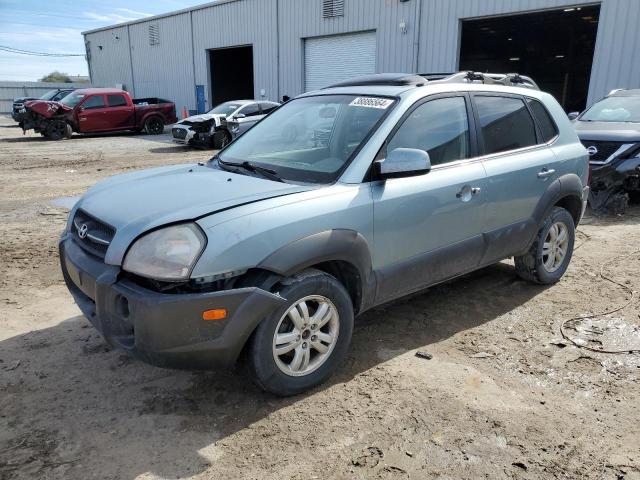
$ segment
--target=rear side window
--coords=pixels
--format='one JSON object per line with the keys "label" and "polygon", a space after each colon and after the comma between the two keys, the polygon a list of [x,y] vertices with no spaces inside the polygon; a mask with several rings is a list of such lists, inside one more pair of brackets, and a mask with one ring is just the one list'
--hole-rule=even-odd
{"label": "rear side window", "polygon": [[537,144],[535,126],[533,120],[523,100],[518,98],[493,96],[475,96],[474,99],[477,109],[484,142],[485,154],[492,154],[531,146]]}
{"label": "rear side window", "polygon": [[88,109],[101,108],[105,106],[104,103],[104,99],[103,95],[98,95],[90,97],[86,100],[82,106],[86,109]]}
{"label": "rear side window", "polygon": [[541,133],[543,142],[547,142],[554,138],[558,133],[557,128],[546,107],[539,101],[528,97],[527,102],[533,114]]}
{"label": "rear side window", "polygon": [[110,107],[126,106],[127,102],[124,96],[122,95],[116,94],[114,95],[107,95],[108,101],[109,108]]}
{"label": "rear side window", "polygon": [[429,153],[432,165],[436,165],[467,158],[469,154],[469,129],[466,105],[463,96],[431,100],[415,108],[401,125],[387,145],[387,153],[397,148],[411,148],[424,150]]}

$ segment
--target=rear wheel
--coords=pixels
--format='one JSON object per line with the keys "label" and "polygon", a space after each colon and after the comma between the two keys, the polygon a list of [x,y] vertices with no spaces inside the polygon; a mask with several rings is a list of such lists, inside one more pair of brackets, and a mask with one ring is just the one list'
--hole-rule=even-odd
{"label": "rear wheel", "polygon": [[544,222],[534,242],[526,254],[514,258],[516,271],[521,278],[539,284],[552,284],[559,281],[567,269],[572,256],[575,239],[575,226],[573,218],[568,211],[560,207],[554,207]]}
{"label": "rear wheel", "polygon": [[149,118],[145,121],[144,128],[147,134],[154,135],[158,135],[164,133],[164,121],[159,117],[155,116]]}
{"label": "rear wheel", "polygon": [[330,376],[343,359],[349,346],[353,328],[353,306],[347,291],[335,277],[316,270],[307,270],[285,281],[279,294],[287,299],[287,303],[259,324],[253,337],[248,354],[249,366],[255,381],[263,389],[280,396],[294,395],[322,383]]}

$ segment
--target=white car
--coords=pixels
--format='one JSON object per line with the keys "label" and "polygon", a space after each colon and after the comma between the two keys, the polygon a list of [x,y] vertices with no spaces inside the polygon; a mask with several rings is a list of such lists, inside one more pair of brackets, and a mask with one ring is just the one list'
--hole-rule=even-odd
{"label": "white car", "polygon": [[[280,104],[268,101],[240,100],[224,102],[206,113],[192,116],[182,120],[175,124],[172,129],[173,142],[184,144],[217,148],[223,148],[234,138],[244,132],[267,114],[279,106]],[[227,125],[228,121],[233,123],[233,132]]]}

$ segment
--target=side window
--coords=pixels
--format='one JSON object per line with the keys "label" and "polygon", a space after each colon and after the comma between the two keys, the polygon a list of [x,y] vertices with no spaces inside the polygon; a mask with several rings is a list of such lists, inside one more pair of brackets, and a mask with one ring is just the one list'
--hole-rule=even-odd
{"label": "side window", "polygon": [[54,101],[58,101],[66,96],[70,92],[66,91],[60,91],[62,92],[58,92],[52,99]]}
{"label": "side window", "polygon": [[397,148],[413,148],[428,151],[432,165],[441,164],[469,157],[469,147],[470,137],[466,105],[464,97],[451,97],[432,100],[421,105],[412,111],[387,145],[387,153]]}
{"label": "side window", "polygon": [[82,106],[86,109],[89,109],[102,108],[106,105],[104,103],[104,99],[103,95],[96,95],[91,97],[90,97],[84,102]]}
{"label": "side window", "polygon": [[255,103],[246,106],[239,111],[238,113],[244,114],[247,117],[262,115],[259,107],[257,103]]}
{"label": "side window", "polygon": [[277,104],[269,103],[261,103],[260,105],[262,109],[262,114],[266,115],[278,107],[278,105]]}
{"label": "side window", "polygon": [[534,122],[523,100],[518,98],[491,96],[475,96],[474,100],[477,107],[485,148],[485,154],[492,154],[531,146],[537,144]]}
{"label": "side window", "polygon": [[558,134],[558,130],[556,125],[545,106],[539,101],[528,97],[527,102],[533,114],[542,135],[543,142],[548,142]]}
{"label": "side window", "polygon": [[117,94],[113,95],[109,95],[107,96],[108,104],[109,107],[113,107],[126,106],[127,102],[124,96],[122,95]]}

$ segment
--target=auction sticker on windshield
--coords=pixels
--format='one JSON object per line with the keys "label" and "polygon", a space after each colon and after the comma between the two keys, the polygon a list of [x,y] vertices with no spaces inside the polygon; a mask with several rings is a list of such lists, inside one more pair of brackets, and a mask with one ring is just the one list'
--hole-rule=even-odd
{"label": "auction sticker on windshield", "polygon": [[355,106],[372,108],[385,109],[389,107],[393,102],[393,100],[389,99],[373,97],[356,97],[350,104],[350,106]]}

